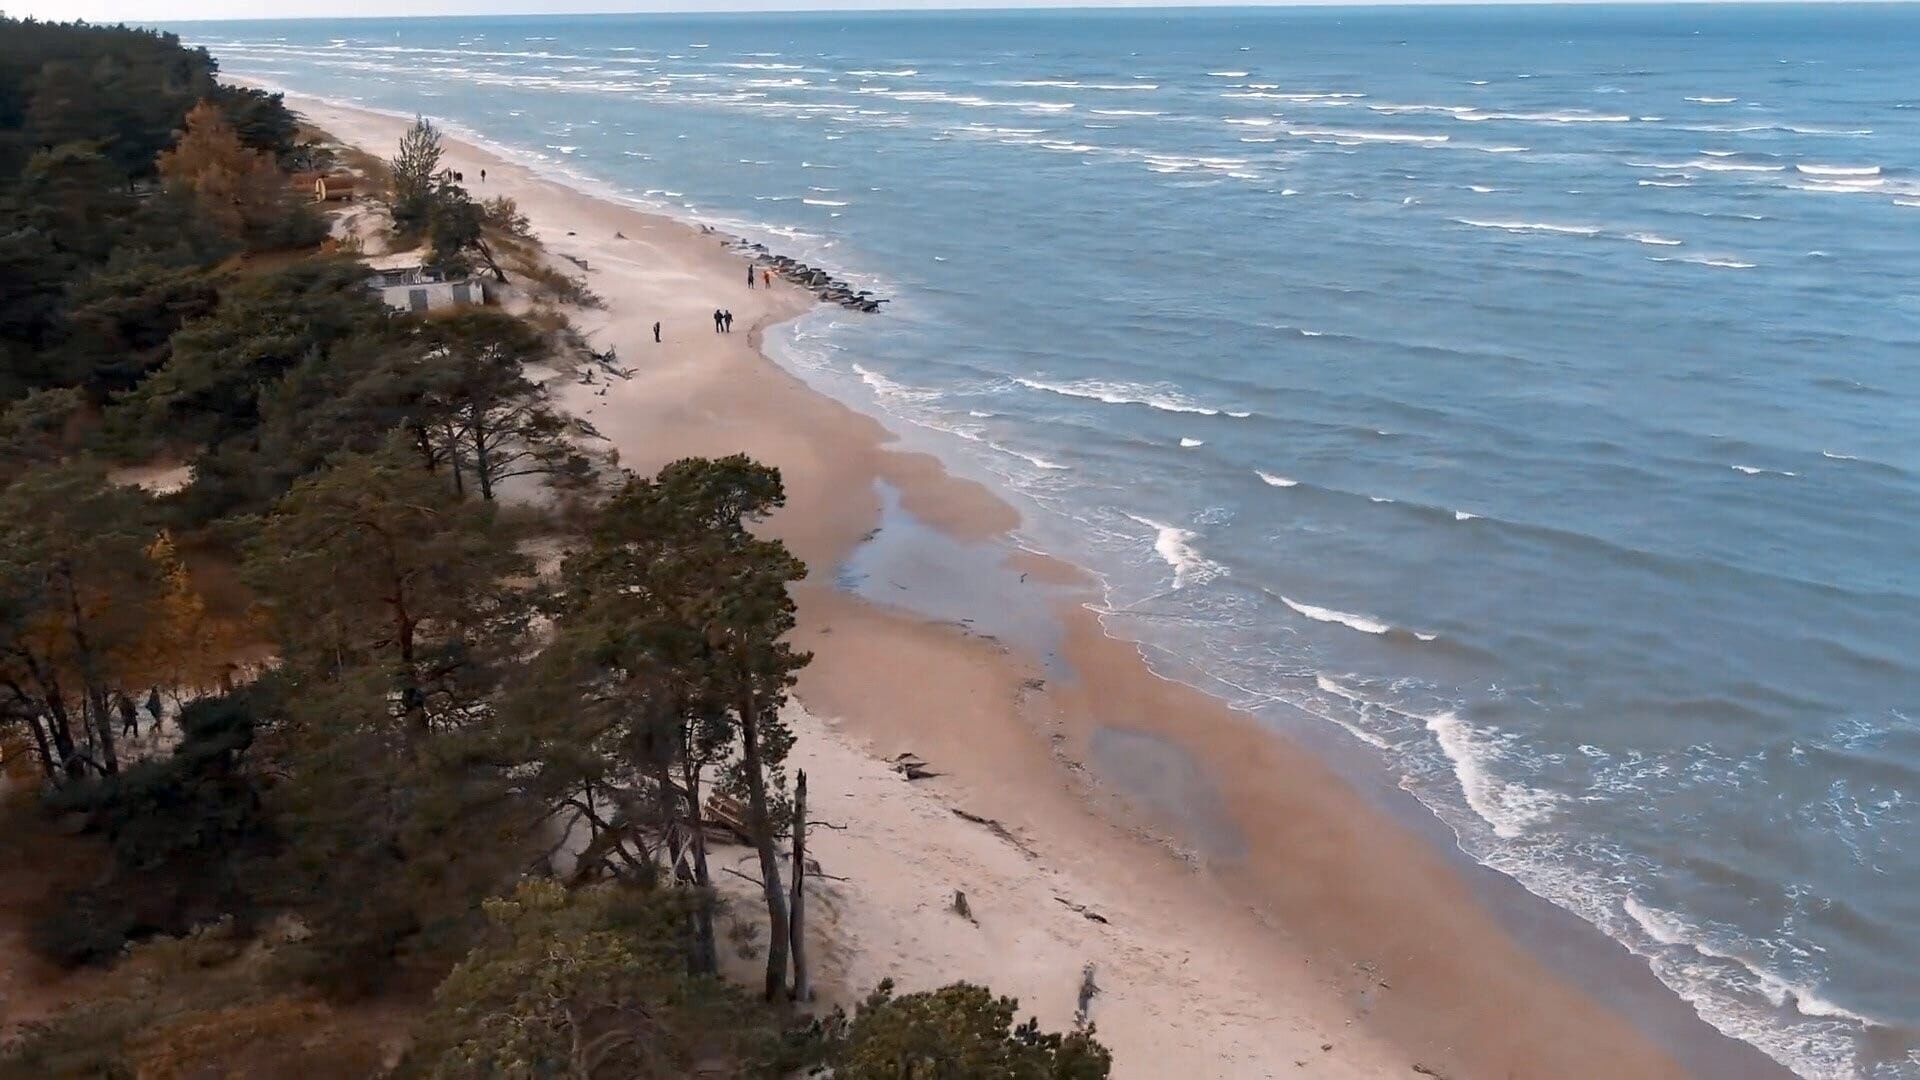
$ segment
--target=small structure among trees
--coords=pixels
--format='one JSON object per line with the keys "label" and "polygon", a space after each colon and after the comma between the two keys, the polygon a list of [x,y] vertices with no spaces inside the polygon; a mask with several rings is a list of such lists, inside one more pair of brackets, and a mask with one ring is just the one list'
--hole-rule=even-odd
{"label": "small structure among trees", "polygon": [[377,293],[388,306],[399,311],[421,313],[488,303],[489,295],[484,280],[465,275],[451,277],[428,266],[417,264],[377,270],[368,278],[368,287]]}

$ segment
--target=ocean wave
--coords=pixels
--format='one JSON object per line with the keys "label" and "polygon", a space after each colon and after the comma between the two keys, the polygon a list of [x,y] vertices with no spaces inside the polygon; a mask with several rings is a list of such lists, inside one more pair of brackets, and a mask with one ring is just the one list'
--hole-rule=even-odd
{"label": "ocean wave", "polygon": [[1488,764],[1503,758],[1506,738],[1464,721],[1452,710],[1424,716],[1425,725],[1448,760],[1467,804],[1502,839],[1513,839],[1550,821],[1564,801],[1561,796],[1515,782],[1501,780],[1490,772]]}
{"label": "ocean wave", "polygon": [[1231,71],[1223,70],[1221,71],[1212,71],[1205,73],[1211,77],[1236,78],[1244,78],[1250,73],[1246,71]]}
{"label": "ocean wave", "polygon": [[1684,99],[1693,103],[1709,104],[1728,104],[1736,102],[1738,99],[1733,97],[1689,96]]}
{"label": "ocean wave", "polygon": [[1279,488],[1289,488],[1298,486],[1299,481],[1275,474],[1256,469],[1255,473],[1265,484]]}
{"label": "ocean wave", "polygon": [[1450,136],[1392,132],[1309,128],[1288,128],[1287,133],[1295,137],[1322,138],[1360,142],[1379,142],[1421,144],[1436,144],[1448,142]]}
{"label": "ocean wave", "polygon": [[921,403],[939,399],[943,394],[940,390],[912,387],[894,380],[885,375],[867,368],[857,362],[851,365],[853,370],[879,399]]}
{"label": "ocean wave", "polygon": [[1706,256],[1686,256],[1678,257],[1648,256],[1649,261],[1660,263],[1671,263],[1676,262],[1722,269],[1746,270],[1756,268],[1758,264],[1730,258]]}
{"label": "ocean wave", "polygon": [[1191,584],[1202,584],[1225,573],[1225,568],[1199,555],[1191,544],[1198,536],[1192,531],[1142,516],[1126,513],[1128,518],[1155,531],[1153,549],[1174,572],[1174,588],[1179,589]]}
{"label": "ocean wave", "polygon": [[850,204],[845,201],[820,199],[812,198],[803,198],[801,201],[806,205],[830,207],[844,207]]}
{"label": "ocean wave", "polygon": [[1183,448],[1194,448],[1204,445],[1204,440],[1187,437],[1183,437],[1179,439],[1179,445]]}
{"label": "ocean wave", "polygon": [[1480,228],[1523,233],[1547,233],[1584,236],[1596,236],[1602,233],[1601,228],[1590,226],[1563,225],[1548,223],[1505,221],[1494,221],[1460,218],[1452,218],[1455,223]]}
{"label": "ocean wave", "polygon": [[1090,379],[1059,383],[1052,383],[1016,376],[1013,381],[1030,389],[1071,397],[1083,398],[1119,405],[1143,405],[1163,411],[1204,415],[1219,415],[1219,410],[1200,405],[1171,389],[1164,387]]}
{"label": "ocean wave", "polygon": [[1733,470],[1749,476],[1768,475],[1791,478],[1799,476],[1796,472],[1784,470],[1774,470],[1753,466],[1738,464],[1728,466]]}
{"label": "ocean wave", "polygon": [[1802,163],[1795,163],[1795,170],[1805,175],[1820,177],[1868,177],[1879,176],[1882,170],[1879,165],[1861,166],[1848,166]]}
{"label": "ocean wave", "polygon": [[920,74],[917,70],[909,68],[893,70],[869,69],[849,69],[846,74],[856,76],[873,78],[892,77],[912,77]]}
{"label": "ocean wave", "polygon": [[[1342,710],[1335,709],[1323,713],[1317,710],[1308,710],[1338,724],[1359,739],[1381,750],[1391,750],[1394,744],[1341,714]],[[1344,699],[1353,705],[1363,714],[1371,712],[1378,704],[1367,700],[1343,685],[1323,674],[1317,674],[1315,678],[1316,686],[1321,692]]]}
{"label": "ocean wave", "polygon": [[997,442],[987,442],[986,445],[993,450],[1024,461],[1038,468],[1049,471],[1069,471],[1071,466],[1018,450]]}
{"label": "ocean wave", "polygon": [[1374,635],[1385,635],[1393,629],[1391,625],[1366,616],[1303,603],[1282,595],[1281,600],[1288,608],[1305,617],[1320,622],[1342,625],[1357,631]]}
{"label": "ocean wave", "polygon": [[1467,122],[1504,121],[1513,122],[1566,124],[1581,123],[1624,123],[1632,121],[1633,117],[1622,114],[1599,114],[1583,111],[1537,112],[1488,112],[1475,109],[1453,113],[1455,119]]}
{"label": "ocean wave", "polygon": [[1642,244],[1657,246],[1682,246],[1683,241],[1664,237],[1650,233],[1629,233],[1627,238]]}
{"label": "ocean wave", "polygon": [[1659,909],[1628,895],[1622,902],[1622,909],[1654,943],[1664,946],[1685,948],[1705,957],[1737,965],[1751,980],[1750,988],[1777,1008],[1790,1008],[1808,1018],[1848,1020],[1865,1026],[1887,1026],[1875,1018],[1846,1008],[1832,1001],[1813,988],[1795,983],[1768,970],[1758,962],[1712,942],[1707,931],[1690,923],[1678,914]]}

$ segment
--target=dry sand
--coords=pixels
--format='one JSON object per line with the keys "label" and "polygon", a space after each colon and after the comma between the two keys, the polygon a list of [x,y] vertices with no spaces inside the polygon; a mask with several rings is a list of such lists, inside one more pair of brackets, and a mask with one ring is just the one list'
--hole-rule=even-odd
{"label": "dry sand", "polygon": [[[1040,612],[1055,638],[1055,663],[1008,641],[862,600],[833,587],[833,570],[881,521],[880,480],[898,489],[904,510],[957,541],[997,542],[1020,516],[991,490],[948,474],[933,457],[897,451],[882,424],[807,387],[758,353],[759,332],[810,308],[813,297],[789,285],[747,290],[744,261],[719,235],[554,183],[477,146],[449,139],[448,160],[478,196],[512,195],[551,251],[588,261],[590,286],[610,304],[577,320],[599,347],[615,347],[632,380],[563,389],[564,403],[606,434],[624,466],[646,473],[677,457],[745,452],[782,469],[790,503],[768,526],[815,570],[798,589],[798,644],[816,654],[798,686],[796,765],[808,769],[816,816],[846,828],[815,830],[811,846],[827,874],[814,909],[816,982],[828,1000],[851,1000],[884,975],[911,991],[962,978],[986,982],[1056,1026],[1069,1021],[1087,964],[1100,988],[1090,1011],[1122,1077],[1409,1076],[1414,1065],[1450,1077],[1779,1076],[1759,1053],[1717,1036],[1616,948],[1581,984],[1614,981],[1609,1001],[1633,1000],[1635,1023],[1573,982],[1519,944],[1487,901],[1488,879],[1410,832],[1312,755],[1199,692],[1153,675],[1131,644],[1105,636],[1093,611],[1099,598],[1074,567],[1035,555],[1009,556],[1024,577],[1006,606]],[[404,120],[295,97],[289,103],[342,139],[381,153],[397,142]],[[909,784],[885,763],[904,750],[924,756],[942,776]],[[715,335],[710,312],[731,308],[739,330]],[[950,911],[955,890],[966,892],[977,925]],[[1099,735],[1106,775],[1087,763]]]}

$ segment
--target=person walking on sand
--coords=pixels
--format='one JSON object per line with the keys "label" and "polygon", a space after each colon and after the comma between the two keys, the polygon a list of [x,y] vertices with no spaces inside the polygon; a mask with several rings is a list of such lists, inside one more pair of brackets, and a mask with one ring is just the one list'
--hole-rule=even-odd
{"label": "person walking on sand", "polygon": [[661,323],[657,320],[652,326],[654,343],[661,343]]}
{"label": "person walking on sand", "polygon": [[753,265],[749,264],[746,274],[746,282],[750,290],[755,287],[755,269]]}
{"label": "person walking on sand", "polygon": [[487,174],[484,168],[480,172],[480,177],[482,182],[484,183],[486,179]]}
{"label": "person walking on sand", "polygon": [[723,331],[723,314],[720,309],[716,309],[713,316],[716,334]]}
{"label": "person walking on sand", "polygon": [[724,318],[725,331],[730,334],[733,322],[733,316],[730,310],[726,310],[723,314]]}
{"label": "person walking on sand", "polygon": [[761,273],[763,286],[770,289],[771,285],[771,274],[769,269],[762,268]]}

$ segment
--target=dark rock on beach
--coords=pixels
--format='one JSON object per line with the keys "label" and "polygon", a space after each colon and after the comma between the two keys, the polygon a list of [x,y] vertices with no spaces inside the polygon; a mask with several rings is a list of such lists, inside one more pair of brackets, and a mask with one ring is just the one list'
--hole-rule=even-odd
{"label": "dark rock on beach", "polygon": [[836,304],[866,313],[877,313],[886,299],[873,297],[870,290],[856,290],[849,284],[834,277],[828,271],[813,267],[785,255],[771,253],[765,244],[736,240],[731,245],[738,251],[749,256],[756,266],[772,271],[786,280],[811,291],[823,302]]}

